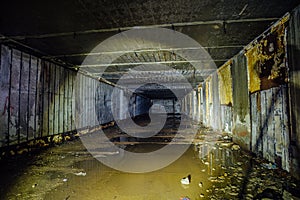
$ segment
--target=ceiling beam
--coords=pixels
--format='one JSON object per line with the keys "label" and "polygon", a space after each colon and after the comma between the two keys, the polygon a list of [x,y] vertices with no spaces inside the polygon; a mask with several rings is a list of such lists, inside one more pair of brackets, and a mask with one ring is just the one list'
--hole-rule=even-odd
{"label": "ceiling beam", "polygon": [[205,49],[216,49],[235,48],[242,48],[247,45],[242,44],[240,45],[233,45],[215,46],[207,46],[200,48],[202,47],[192,47],[174,48],[170,48],[152,49],[132,50],[124,51],[115,51],[99,52],[87,53],[83,53],[65,54],[61,55],[45,56],[45,58],[60,58],[71,57],[90,56],[95,56],[104,55],[117,54],[136,53],[145,53],[149,52],[166,51],[175,53],[176,51],[193,50],[201,50],[202,48]]}
{"label": "ceiling beam", "polygon": [[[0,34],[0,39],[4,39],[5,41],[11,44],[13,44],[26,50],[31,52],[36,55],[34,56],[39,56],[44,59],[55,64],[61,65],[72,69],[74,68],[74,65],[70,63],[63,61],[58,58],[55,58],[46,53],[42,51],[27,45],[21,42],[15,40],[2,34]],[[7,45],[10,46],[9,44]]]}
{"label": "ceiling beam", "polygon": [[118,66],[127,66],[146,65],[163,64],[175,64],[192,63],[197,63],[214,62],[224,62],[229,60],[231,58],[225,59],[215,60],[211,59],[195,60],[187,60],[189,61],[183,60],[166,61],[150,62],[140,62],[114,63],[104,63],[98,64],[84,65],[80,65],[76,67],[85,68],[94,68],[101,67]]}
{"label": "ceiling beam", "polygon": [[[272,17],[274,18],[259,18],[241,19],[217,20],[205,21],[183,22],[172,23],[162,24],[150,25],[138,26],[134,26],[122,27],[103,29],[97,29],[81,31],[71,32],[52,33],[33,35],[28,35],[10,36],[11,38],[15,40],[34,39],[40,39],[57,37],[61,37],[79,35],[92,34],[97,33],[114,32],[118,32],[132,29],[136,28],[140,29],[155,28],[166,28],[179,27],[192,26],[207,25],[222,24],[243,23],[258,22],[275,21],[281,18],[276,18]],[[5,39],[0,36],[0,40]]]}

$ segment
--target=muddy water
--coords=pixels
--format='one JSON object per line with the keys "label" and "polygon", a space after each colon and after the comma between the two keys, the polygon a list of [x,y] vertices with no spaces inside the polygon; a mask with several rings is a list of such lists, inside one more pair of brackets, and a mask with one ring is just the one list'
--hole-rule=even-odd
{"label": "muddy water", "polygon": [[[220,140],[221,136],[217,134],[202,128],[193,144],[180,158],[170,165],[160,170],[148,173],[135,174],[122,172],[112,169],[102,164],[88,153],[80,140],[69,142],[62,145],[50,148],[35,155],[27,155],[21,158],[13,159],[1,164],[0,199],[15,199],[78,200],[100,200],[104,199],[135,200],[151,200],[182,199],[186,197],[191,200],[204,199],[260,199],[264,198],[275,199],[298,199],[300,185],[289,174],[262,160],[253,157],[232,144],[229,140]],[[134,152],[147,152],[160,147],[158,144],[140,144],[126,145],[127,150]],[[182,186],[180,179],[191,174],[191,184]]]}

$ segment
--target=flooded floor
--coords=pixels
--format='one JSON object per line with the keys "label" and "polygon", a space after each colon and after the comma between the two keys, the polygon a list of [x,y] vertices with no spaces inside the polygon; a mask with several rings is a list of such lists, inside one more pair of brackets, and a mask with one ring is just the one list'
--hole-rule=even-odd
{"label": "flooded floor", "polygon": [[[228,137],[197,126],[199,130],[194,142],[182,156],[173,163],[162,169],[152,172],[135,174],[118,171],[106,166],[90,155],[79,139],[74,141],[67,142],[61,145],[49,148],[41,152],[12,158],[0,164],[0,199],[19,199],[26,200],[32,199],[37,200],[41,199],[52,200],[109,200],[113,199],[122,200],[173,200],[188,199],[192,200],[205,199],[300,199],[300,184],[287,173],[279,169],[274,165],[254,157],[239,149],[239,146],[233,144]],[[149,143],[145,141],[127,140],[124,144],[120,144],[120,139],[111,138],[128,150],[134,152],[146,152],[159,148],[163,145],[159,138]],[[187,185],[181,184],[181,179],[191,174],[191,182]],[[111,127],[105,131],[113,133],[118,132],[117,127]],[[165,131],[172,135],[171,126],[166,126]],[[108,152],[103,152],[103,156],[110,156]],[[181,143],[172,145],[186,145]]]}

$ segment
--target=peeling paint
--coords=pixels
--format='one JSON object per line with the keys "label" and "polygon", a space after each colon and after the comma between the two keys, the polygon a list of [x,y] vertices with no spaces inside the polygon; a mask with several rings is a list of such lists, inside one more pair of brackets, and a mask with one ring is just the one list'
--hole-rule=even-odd
{"label": "peeling paint", "polygon": [[286,45],[285,32],[286,24],[289,19],[288,15],[278,22],[275,26],[273,26],[270,32],[265,36],[251,45],[245,50],[245,54],[247,58],[248,72],[248,77],[249,81],[248,83],[249,91],[252,93],[257,91],[269,89],[283,84],[287,82],[287,70],[285,53]]}
{"label": "peeling paint", "polygon": [[219,86],[219,90],[220,100],[221,105],[227,105],[231,106],[232,104],[232,83],[231,70],[232,60],[227,61],[222,67],[218,69]]}

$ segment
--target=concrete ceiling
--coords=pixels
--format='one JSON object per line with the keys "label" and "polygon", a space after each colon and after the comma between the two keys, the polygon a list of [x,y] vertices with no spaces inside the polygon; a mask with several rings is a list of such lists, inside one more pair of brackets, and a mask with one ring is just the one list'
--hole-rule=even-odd
{"label": "concrete ceiling", "polygon": [[[119,33],[137,26],[141,28],[161,27],[175,30],[185,34],[199,43],[210,55],[217,67],[221,65],[241,50],[246,45],[259,35],[284,14],[297,6],[300,0],[174,0],[157,1],[153,0],[99,0],[55,0],[47,1],[29,0],[25,1],[17,0],[1,1],[0,24],[0,43],[14,45],[50,60],[58,61],[72,67],[81,66],[83,61],[90,51],[99,43]],[[194,84],[202,81],[205,75],[197,75],[197,71],[191,67],[190,63],[176,55],[175,50],[163,49],[155,49],[150,51],[130,52],[124,53],[109,66],[102,77],[114,83],[131,68],[138,64],[155,63],[165,64],[174,68],[185,76]],[[166,94],[165,98],[171,97]]]}

